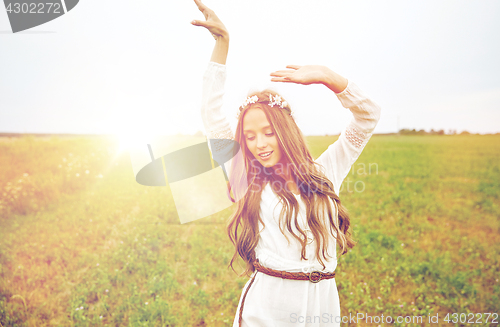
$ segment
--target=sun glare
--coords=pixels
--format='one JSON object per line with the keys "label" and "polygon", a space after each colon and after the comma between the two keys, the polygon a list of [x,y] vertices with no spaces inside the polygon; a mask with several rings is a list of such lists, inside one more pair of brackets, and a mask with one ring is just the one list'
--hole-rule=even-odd
{"label": "sun glare", "polygon": [[116,132],[115,135],[117,137],[119,144],[118,149],[118,153],[122,153],[122,152],[130,150],[132,148],[136,148],[145,147],[148,142],[149,144],[156,135],[150,131],[142,130],[135,130],[125,129]]}

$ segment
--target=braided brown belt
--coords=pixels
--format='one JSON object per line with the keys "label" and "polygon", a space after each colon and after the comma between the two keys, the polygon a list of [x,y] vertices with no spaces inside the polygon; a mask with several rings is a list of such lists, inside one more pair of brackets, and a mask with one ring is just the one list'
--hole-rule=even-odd
{"label": "braided brown belt", "polygon": [[[257,258],[253,263],[256,270],[265,274],[276,277],[280,277],[284,279],[303,280],[308,280],[313,283],[317,283],[324,279],[328,279],[335,278],[335,272],[328,273],[324,273],[319,271],[314,271],[310,273],[305,273],[299,272],[295,273],[283,271],[276,270],[269,268],[265,267],[260,264]],[[242,317],[243,308],[245,299],[248,292],[255,279],[256,273],[255,273],[243,296],[239,312],[239,326],[241,327]]]}

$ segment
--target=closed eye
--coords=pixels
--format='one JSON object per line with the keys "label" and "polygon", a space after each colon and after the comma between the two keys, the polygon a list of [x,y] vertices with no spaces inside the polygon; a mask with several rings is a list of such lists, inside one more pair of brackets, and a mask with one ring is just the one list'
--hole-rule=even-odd
{"label": "closed eye", "polygon": [[[270,137],[274,135],[274,133],[273,133],[264,134],[267,136]],[[251,141],[255,139],[255,137],[250,137],[252,138],[247,138],[247,140]]]}

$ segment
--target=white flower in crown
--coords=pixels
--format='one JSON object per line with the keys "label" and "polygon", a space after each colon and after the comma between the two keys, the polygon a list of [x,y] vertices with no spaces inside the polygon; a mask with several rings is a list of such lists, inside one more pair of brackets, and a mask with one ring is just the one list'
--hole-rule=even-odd
{"label": "white flower in crown", "polygon": [[247,99],[246,99],[241,107],[242,108],[243,108],[249,104],[252,104],[257,102],[258,101],[258,97],[255,95],[251,97],[247,97]]}
{"label": "white flower in crown", "polygon": [[275,104],[283,108],[282,103],[281,97],[278,95],[274,96],[271,94],[269,95],[270,99],[269,105],[272,107],[274,107]]}

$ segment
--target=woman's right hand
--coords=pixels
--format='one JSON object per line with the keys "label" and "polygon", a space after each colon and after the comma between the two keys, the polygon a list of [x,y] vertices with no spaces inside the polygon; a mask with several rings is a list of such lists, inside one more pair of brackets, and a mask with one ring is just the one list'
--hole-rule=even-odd
{"label": "woman's right hand", "polygon": [[225,26],[217,16],[214,11],[210,9],[199,0],[194,0],[199,9],[203,14],[206,20],[207,21],[194,20],[190,23],[196,26],[200,26],[204,27],[209,30],[216,40],[222,38],[228,40],[229,38],[229,34]]}

